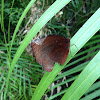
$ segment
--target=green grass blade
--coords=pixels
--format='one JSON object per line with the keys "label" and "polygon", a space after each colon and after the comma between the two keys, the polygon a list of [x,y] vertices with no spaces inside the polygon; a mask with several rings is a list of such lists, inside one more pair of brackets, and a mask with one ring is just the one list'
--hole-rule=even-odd
{"label": "green grass blade", "polygon": [[4,24],[4,0],[2,0],[1,11],[1,28],[2,32],[4,35],[5,44],[8,55],[9,55],[9,53],[7,43],[5,31]]}
{"label": "green grass blade", "polygon": [[[96,13],[86,22],[83,26],[75,35],[71,40],[71,46],[72,44],[71,48],[70,46],[71,54],[69,54],[67,59],[64,65],[63,66],[55,64],[53,71],[49,73],[47,72],[45,73],[38,86],[36,89],[35,93],[33,95],[32,100],[40,100],[40,99],[48,87],[57,75],[61,70],[62,69],[63,69],[65,65],[69,62],[72,57],[72,55],[75,55],[89,39],[99,30],[100,26],[100,15],[99,17],[100,13],[100,9],[98,9]],[[92,22],[91,24],[91,20],[93,20]],[[96,26],[96,28],[93,27]],[[87,26],[88,24],[88,28]],[[92,32],[89,32],[90,31]]]}
{"label": "green grass blade", "polygon": [[15,0],[13,0],[11,5],[11,9],[9,17],[8,28],[8,44],[10,41],[10,28],[11,16],[12,10],[14,3]]}
{"label": "green grass blade", "polygon": [[98,53],[86,67],[75,81],[68,90],[65,94],[61,100],[79,100],[79,99],[87,90],[100,76],[100,50]]}
{"label": "green grass blade", "polygon": [[2,4],[1,11],[1,29],[3,33],[4,31],[4,0],[2,0]]}
{"label": "green grass blade", "polygon": [[[45,91],[51,83],[55,77],[60,71],[61,70],[61,66],[58,66],[60,65],[56,63],[54,69],[53,67],[53,71],[49,73],[47,72],[45,73],[38,86],[35,91],[35,92],[32,97],[32,100],[40,100],[40,99]],[[57,69],[58,68],[58,70],[54,70]]]}
{"label": "green grass blade", "polygon": [[[95,90],[96,90],[100,88],[100,81],[99,81],[97,82],[96,82],[87,90],[85,94],[92,92]],[[100,94],[99,93],[99,95],[100,95]],[[83,98],[84,98],[84,97],[83,96]]]}
{"label": "green grass blade", "polygon": [[[100,96],[100,88],[99,90],[100,86],[100,81],[95,83],[87,90],[89,91],[86,91],[85,95],[86,96],[79,100],[91,100],[99,96]],[[89,95],[86,95],[87,94]]]}
{"label": "green grass blade", "polygon": [[98,90],[97,90],[83,98],[84,99],[79,99],[82,100],[94,100],[92,99],[96,100],[97,99],[93,99],[100,96],[100,89]]}

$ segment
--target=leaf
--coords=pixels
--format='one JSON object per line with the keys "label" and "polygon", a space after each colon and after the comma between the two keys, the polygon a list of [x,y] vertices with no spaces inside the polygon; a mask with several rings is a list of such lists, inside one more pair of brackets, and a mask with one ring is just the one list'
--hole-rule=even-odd
{"label": "leaf", "polygon": [[67,91],[64,95],[61,100],[79,100],[79,99],[87,90],[99,77],[100,75],[100,50],[98,53],[86,67],[75,81]]}
{"label": "leaf", "polygon": [[91,100],[99,96],[100,96],[100,89],[98,89],[100,86],[100,81],[95,83],[88,89],[88,91],[84,94],[87,94],[88,92],[88,95],[84,95],[86,96],[81,99],[79,100]]}

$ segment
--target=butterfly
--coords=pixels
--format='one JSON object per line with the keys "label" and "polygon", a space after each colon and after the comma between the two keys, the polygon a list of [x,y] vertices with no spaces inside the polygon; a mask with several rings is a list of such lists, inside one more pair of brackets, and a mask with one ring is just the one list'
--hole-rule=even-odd
{"label": "butterfly", "polygon": [[44,70],[50,72],[52,71],[55,63],[56,62],[62,65],[64,64],[67,58],[69,51],[70,44],[70,40],[69,36],[68,38],[62,37],[64,36],[54,35],[49,35],[47,36],[42,38],[36,39],[35,40],[31,42],[33,52],[37,62],[41,65],[42,65]]}

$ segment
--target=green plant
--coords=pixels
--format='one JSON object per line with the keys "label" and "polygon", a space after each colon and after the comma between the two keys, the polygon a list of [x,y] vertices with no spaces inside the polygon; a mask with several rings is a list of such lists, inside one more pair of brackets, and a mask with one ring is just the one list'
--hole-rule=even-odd
{"label": "green plant", "polygon": [[[30,62],[32,58],[33,57],[27,56],[25,56],[23,52],[24,50],[31,40],[36,34],[52,17],[62,8],[69,2],[71,1],[69,0],[57,0],[41,17],[31,29],[27,35],[26,36],[19,48],[17,49],[13,47],[16,34],[23,19],[27,12],[35,1],[36,0],[32,0],[26,8],[18,23],[14,32],[14,34],[10,45],[9,43],[3,44],[2,42],[2,48],[0,49],[4,51],[2,55],[0,56],[2,57],[1,62],[1,66],[0,70],[2,74],[1,75],[0,80],[2,80],[2,83],[0,84],[1,90],[1,100],[3,96],[6,100],[9,97],[13,99],[25,99],[27,100],[29,96],[31,98],[33,91],[34,93],[34,94],[32,98],[34,100],[40,100],[40,99],[50,84],[55,80],[57,80],[62,77],[66,76],[66,74],[68,74],[68,71],[65,72],[58,76],[57,75],[64,67],[68,67],[71,63],[72,64],[76,62],[69,63],[69,65],[66,65],[72,58],[85,44],[87,45],[89,45],[85,43],[100,29],[100,9],[98,9],[95,13],[72,38],[71,41],[71,45],[70,49],[71,53],[69,53],[69,55],[64,65],[62,66],[56,63],[54,68],[52,72],[48,73],[49,72],[45,72],[42,79],[38,86],[32,84],[38,84],[39,80],[34,79],[36,78],[39,79],[42,71],[37,63],[32,61],[33,62]],[[100,75],[99,73],[100,69],[99,65],[100,59],[99,60],[100,53],[99,49],[100,45],[99,44],[96,46],[93,44],[94,48],[93,50],[97,49],[97,51],[93,52],[94,53],[89,56],[92,56],[96,54],[98,51],[98,53],[93,59],[90,63],[89,62],[89,61],[85,63],[83,63],[82,68],[80,67],[81,65],[77,68],[73,68],[74,71],[70,71],[69,72],[70,73],[75,71],[78,72],[80,71],[87,65],[87,67],[85,68],[78,78],[77,80],[76,78],[77,76],[71,78],[69,81],[76,79],[76,80],[68,90],[67,95],[68,99],[69,100],[69,99],[73,100],[74,96],[78,99],[82,96],[87,89],[97,80]],[[89,82],[86,80],[85,82],[85,79],[93,80],[87,85],[87,87],[86,88],[82,88],[81,85],[87,84]],[[81,52],[75,56],[80,56],[89,51],[91,50],[87,49],[87,51]],[[2,28],[5,35],[4,29],[3,22],[3,6],[2,9],[2,24],[3,28]],[[87,57],[88,59],[88,56],[87,56],[79,58],[78,60],[80,61],[86,58]],[[76,96],[77,92],[80,92],[80,95]],[[55,97],[54,96],[52,96],[48,99],[52,99]],[[65,98],[66,98],[66,93],[65,96],[62,97],[62,100]],[[31,77],[33,77],[33,80],[31,84],[31,81]],[[61,93],[63,94],[67,91],[65,90]],[[97,67],[95,67],[96,66],[92,64],[98,64]],[[55,96],[56,97],[61,94],[60,93],[56,95]],[[96,43],[100,42],[99,40],[95,42]],[[27,90],[29,94],[27,94],[26,90],[27,88]],[[2,64],[2,61],[3,63],[5,59],[5,63]],[[83,82],[84,84],[79,83],[79,82]],[[5,53],[8,47],[7,53]],[[87,74],[87,72],[84,72],[88,70],[89,70]],[[90,70],[92,70],[93,73],[92,74]],[[54,88],[58,86],[55,86],[51,88]],[[4,95],[2,91],[6,91],[4,93]],[[95,38],[100,37],[99,35]],[[6,44],[6,49],[4,48],[5,46]],[[62,84],[65,84],[68,80],[64,83]],[[2,1],[2,6],[3,4],[3,0]],[[81,93],[80,90],[83,90]],[[6,83],[6,87],[5,89],[5,85]],[[71,96],[68,97],[68,94],[69,95]],[[89,63],[88,66],[87,64],[87,63]],[[30,67],[35,66],[32,68]],[[36,86],[37,88],[35,91]],[[95,92],[99,92],[99,89],[98,91]],[[13,58],[13,60],[10,59]],[[92,67],[89,66],[92,65]],[[96,68],[97,68],[96,71],[95,68]],[[8,74],[6,73],[7,71],[8,73]],[[87,77],[88,75],[89,77],[89,78]],[[79,85],[81,86],[79,87],[78,87]],[[99,85],[97,88],[99,87],[100,89]],[[6,42],[6,37],[5,40]],[[93,41],[91,42],[94,43]],[[29,64],[30,66],[27,65]],[[36,74],[38,73],[39,75]],[[90,78],[93,77],[95,78]],[[98,84],[100,83],[95,83]],[[50,89],[47,91],[48,92]],[[16,51],[16,55],[15,53]],[[26,59],[27,57],[27,61]],[[2,70],[3,68],[3,72]],[[14,91],[14,95],[13,93]]]}

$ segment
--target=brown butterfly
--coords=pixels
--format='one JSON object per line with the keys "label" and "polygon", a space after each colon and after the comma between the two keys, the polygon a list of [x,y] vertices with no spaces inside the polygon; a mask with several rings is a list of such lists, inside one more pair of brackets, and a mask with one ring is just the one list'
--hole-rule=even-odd
{"label": "brown butterfly", "polygon": [[41,65],[42,65],[45,71],[51,72],[53,69],[55,62],[60,63],[62,65],[64,64],[67,58],[69,52],[70,42],[70,38],[67,38],[67,39],[64,37],[57,35],[47,35],[49,36],[39,39],[37,39],[32,42],[32,46],[33,52],[35,56],[37,62]]}

